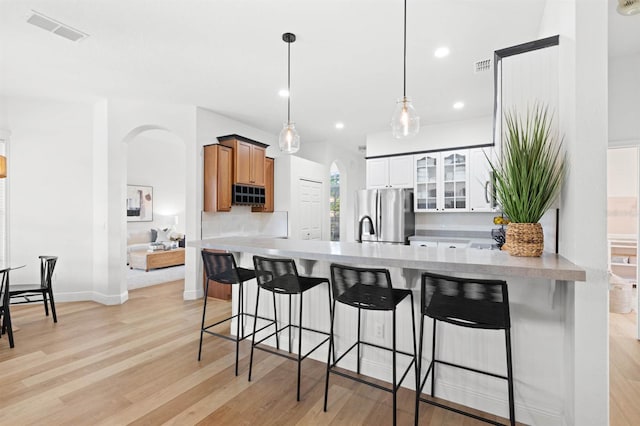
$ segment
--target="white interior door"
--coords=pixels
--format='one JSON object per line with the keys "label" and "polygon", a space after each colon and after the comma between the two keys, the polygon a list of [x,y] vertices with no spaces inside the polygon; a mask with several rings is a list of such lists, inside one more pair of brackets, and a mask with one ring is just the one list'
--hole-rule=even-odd
{"label": "white interior door", "polygon": [[320,240],[322,233],[322,208],[321,204],[322,184],[323,183],[301,179],[299,181],[299,193],[300,197],[299,206],[300,217],[298,234],[300,239],[307,240]]}

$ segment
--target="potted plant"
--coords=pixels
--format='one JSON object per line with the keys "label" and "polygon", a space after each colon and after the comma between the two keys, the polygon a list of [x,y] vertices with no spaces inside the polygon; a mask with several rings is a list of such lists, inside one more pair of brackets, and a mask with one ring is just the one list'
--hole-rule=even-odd
{"label": "potted plant", "polygon": [[547,107],[536,103],[533,108],[529,109],[525,117],[519,116],[515,110],[505,113],[506,129],[504,136],[501,159],[495,161],[489,160],[490,166],[494,175],[496,197],[504,213],[510,220],[506,233],[506,241],[502,248],[515,256],[541,256],[544,246],[543,230],[539,220],[554,202],[560,191],[565,174],[565,157],[562,147],[562,141],[552,130],[552,119],[549,115]]}

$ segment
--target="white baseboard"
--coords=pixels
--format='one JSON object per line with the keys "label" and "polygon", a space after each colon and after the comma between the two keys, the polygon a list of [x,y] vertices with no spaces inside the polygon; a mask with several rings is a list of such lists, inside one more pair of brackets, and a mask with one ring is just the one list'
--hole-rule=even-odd
{"label": "white baseboard", "polygon": [[88,301],[92,301],[106,305],[116,305],[125,303],[128,299],[128,292],[124,292],[119,295],[107,295],[100,293],[89,291],[85,291],[81,292],[69,292],[55,293],[54,296],[56,302],[69,302]]}
{"label": "white baseboard", "polygon": [[200,289],[201,290],[185,290],[183,293],[183,299],[186,300],[195,300],[200,299],[204,296],[204,291]]}

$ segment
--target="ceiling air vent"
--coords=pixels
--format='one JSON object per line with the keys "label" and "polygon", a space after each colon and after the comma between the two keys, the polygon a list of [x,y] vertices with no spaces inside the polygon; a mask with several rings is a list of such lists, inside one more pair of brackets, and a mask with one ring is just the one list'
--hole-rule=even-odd
{"label": "ceiling air vent", "polygon": [[625,15],[632,15],[640,13],[640,0],[618,0],[618,5],[617,10],[620,14]]}
{"label": "ceiling air vent", "polygon": [[485,60],[480,60],[475,62],[474,65],[474,73],[479,73],[489,71],[491,68],[491,59],[483,59]]}
{"label": "ceiling air vent", "polygon": [[80,41],[89,35],[83,32],[82,32],[33,10],[31,12],[27,18],[27,22],[38,27],[62,37],[75,42]]}

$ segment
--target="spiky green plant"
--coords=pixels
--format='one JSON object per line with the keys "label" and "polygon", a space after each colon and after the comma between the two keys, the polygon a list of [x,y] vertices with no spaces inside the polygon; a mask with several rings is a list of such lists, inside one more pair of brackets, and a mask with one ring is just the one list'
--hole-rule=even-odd
{"label": "spiky green plant", "polygon": [[496,197],[506,215],[514,223],[537,223],[554,202],[560,191],[565,174],[566,165],[562,142],[552,131],[552,117],[549,116],[547,107],[536,103],[527,113],[523,120],[514,109],[504,114],[507,128],[502,148],[502,158],[496,161],[489,160],[490,166],[494,174]]}

